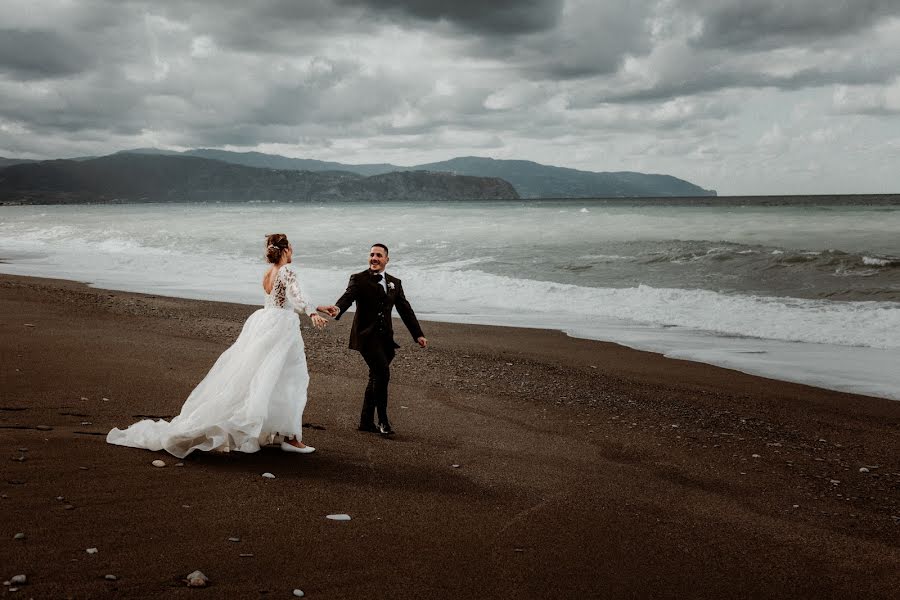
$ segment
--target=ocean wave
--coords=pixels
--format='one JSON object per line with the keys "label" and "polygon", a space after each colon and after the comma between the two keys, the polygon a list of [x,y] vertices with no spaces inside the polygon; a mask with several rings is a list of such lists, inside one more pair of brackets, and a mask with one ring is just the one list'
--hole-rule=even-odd
{"label": "ocean wave", "polygon": [[727,335],[790,341],[884,348],[900,348],[900,302],[818,300],[731,294],[695,289],[655,288],[643,285],[631,288],[596,288],[515,278],[474,271],[456,272],[421,271],[413,273],[405,287],[433,312],[452,312],[454,307],[474,311],[487,308],[499,311],[526,312],[537,316],[561,312],[586,319],[612,318],[664,327],[675,326]]}

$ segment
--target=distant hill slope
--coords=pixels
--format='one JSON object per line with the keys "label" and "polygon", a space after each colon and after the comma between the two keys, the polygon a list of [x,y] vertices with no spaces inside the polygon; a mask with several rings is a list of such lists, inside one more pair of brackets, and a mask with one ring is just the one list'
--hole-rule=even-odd
{"label": "distant hill slope", "polygon": [[31,159],[22,159],[12,158],[0,157],[0,169],[10,166],[18,164],[24,164],[28,163],[39,162]]}
{"label": "distant hill slope", "polygon": [[447,173],[403,172],[366,177],[346,171],[317,171],[278,170],[243,166],[220,161],[189,156],[146,153],[121,153],[109,156],[85,160],[57,160],[9,166],[0,170],[0,203],[32,204],[106,202],[194,202],[399,200],[516,199],[518,195],[510,184],[500,179],[452,175]]}
{"label": "distant hill slope", "polygon": [[[296,159],[256,152],[240,153],[219,150],[200,149],[185,151],[185,155],[216,159],[231,163],[257,167],[318,171],[329,170],[344,170],[368,176],[390,172],[421,170],[448,172],[461,175],[484,177],[499,177],[511,183],[522,198],[646,197],[678,197],[715,196],[716,192],[669,175],[628,172],[594,172],[551,166],[524,160],[501,160],[478,157],[462,157],[440,162],[405,167],[388,164],[364,164],[356,165],[305,159]],[[141,149],[129,152],[172,152]]]}

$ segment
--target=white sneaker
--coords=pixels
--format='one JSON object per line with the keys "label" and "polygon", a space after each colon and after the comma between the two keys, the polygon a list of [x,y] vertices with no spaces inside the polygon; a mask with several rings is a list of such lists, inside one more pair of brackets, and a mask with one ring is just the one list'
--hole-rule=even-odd
{"label": "white sneaker", "polygon": [[287,442],[282,442],[280,446],[282,450],[287,452],[302,453],[311,453],[315,451],[315,448],[310,446],[300,447],[295,446]]}

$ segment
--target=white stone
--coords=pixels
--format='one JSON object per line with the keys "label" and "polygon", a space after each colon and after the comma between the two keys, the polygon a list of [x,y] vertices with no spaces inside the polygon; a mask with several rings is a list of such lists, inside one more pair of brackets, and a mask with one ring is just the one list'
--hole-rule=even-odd
{"label": "white stone", "polygon": [[110,574],[108,574],[104,576],[104,580],[105,579],[109,581],[115,581],[118,579],[116,575]]}
{"label": "white stone", "polygon": [[166,463],[162,460],[156,459],[158,460],[153,460],[151,464],[155,467],[165,467]]}
{"label": "white stone", "polygon": [[302,590],[298,589],[294,589],[292,594],[296,597],[301,598],[305,596],[304,592]]}
{"label": "white stone", "polygon": [[236,537],[229,537],[228,540],[230,542],[240,542],[241,540],[240,538]]}
{"label": "white stone", "polygon": [[270,479],[274,479],[275,477],[275,475],[269,472],[266,472],[262,474],[262,477]]}
{"label": "white stone", "polygon": [[10,579],[10,585],[19,585],[27,583],[27,576],[23,574],[18,575],[14,576]]}
{"label": "white stone", "polygon": [[460,465],[458,464],[452,464],[451,467],[454,468],[460,468]]}
{"label": "white stone", "polygon": [[186,576],[187,584],[190,587],[205,587],[209,580],[201,571],[197,570]]}
{"label": "white stone", "polygon": [[869,469],[865,467],[861,467],[859,470],[860,473],[869,473],[870,471]]}
{"label": "white stone", "polygon": [[328,519],[339,521],[347,521],[351,520],[350,515],[346,514],[331,514],[326,516],[327,520]]}
{"label": "white stone", "polygon": [[759,458],[762,457],[758,454],[752,454],[752,458]]}
{"label": "white stone", "polygon": [[85,551],[89,554],[93,555],[98,553],[98,549],[96,548],[89,548]]}
{"label": "white stone", "polygon": [[15,534],[14,539],[19,540],[25,539],[26,536],[25,533],[20,532]]}

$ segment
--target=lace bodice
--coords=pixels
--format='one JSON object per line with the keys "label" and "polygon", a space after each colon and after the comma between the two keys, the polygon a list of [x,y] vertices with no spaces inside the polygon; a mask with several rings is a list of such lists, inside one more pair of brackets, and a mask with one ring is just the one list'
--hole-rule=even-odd
{"label": "lace bodice", "polygon": [[271,293],[266,295],[264,306],[268,308],[289,308],[288,301],[296,312],[311,315],[316,312],[315,308],[303,295],[299,285],[297,277],[291,266],[286,264],[281,267],[276,274]]}

